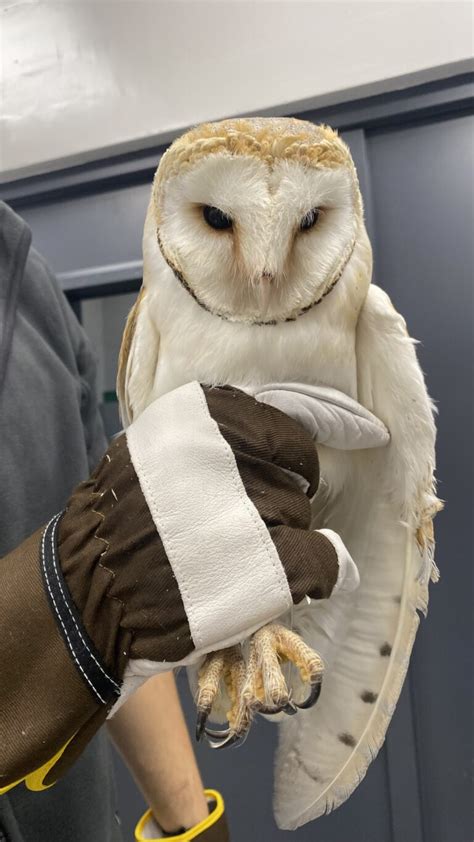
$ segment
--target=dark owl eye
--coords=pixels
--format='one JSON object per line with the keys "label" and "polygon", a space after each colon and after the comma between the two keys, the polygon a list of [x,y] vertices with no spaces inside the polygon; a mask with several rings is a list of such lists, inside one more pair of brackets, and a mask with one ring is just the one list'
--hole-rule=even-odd
{"label": "dark owl eye", "polygon": [[300,223],[300,230],[305,231],[311,229],[315,225],[318,220],[320,213],[319,208],[315,207],[309,211],[302,219]]}
{"label": "dark owl eye", "polygon": [[207,224],[214,229],[219,230],[224,230],[232,227],[232,219],[221,210],[215,207],[205,205],[203,208],[203,216]]}

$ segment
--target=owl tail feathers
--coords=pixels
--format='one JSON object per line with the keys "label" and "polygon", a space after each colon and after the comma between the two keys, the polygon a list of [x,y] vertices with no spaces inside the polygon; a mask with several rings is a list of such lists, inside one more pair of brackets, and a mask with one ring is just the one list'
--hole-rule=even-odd
{"label": "owl tail feathers", "polygon": [[[355,594],[339,598],[339,604],[313,603],[295,614],[294,627],[314,649],[322,654],[326,667],[320,700],[315,708],[284,721],[280,727],[280,742],[276,760],[274,810],[279,828],[292,830],[337,808],[348,798],[362,780],[382,745],[406,676],[411,651],[419,623],[418,611],[427,612],[429,572],[431,567],[432,545],[427,544],[421,554],[415,528],[394,521],[389,503],[378,503],[373,512],[376,529],[364,539],[356,534],[344,536],[355,558],[360,560],[361,586]],[[329,627],[338,629],[336,634],[328,635]]]}

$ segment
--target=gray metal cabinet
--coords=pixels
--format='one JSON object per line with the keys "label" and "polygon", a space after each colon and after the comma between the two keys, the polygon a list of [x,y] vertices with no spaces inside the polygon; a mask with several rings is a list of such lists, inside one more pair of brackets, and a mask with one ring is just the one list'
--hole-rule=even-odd
{"label": "gray metal cabinet", "polygon": [[[354,795],[338,811],[294,833],[277,831],[271,813],[271,771],[276,732],[268,722],[259,722],[244,748],[216,754],[201,746],[196,750],[206,784],[219,787],[226,798],[234,842],[467,842],[473,837],[470,825],[471,683],[469,629],[471,609],[469,587],[471,563],[469,534],[472,517],[472,476],[468,472],[472,435],[472,353],[473,117],[469,110],[468,81],[465,77],[399,94],[317,112],[307,111],[303,117],[339,126],[357,162],[375,254],[375,277],[407,319],[410,333],[420,340],[419,353],[430,391],[440,408],[438,457],[439,493],[448,503],[437,524],[437,558],[442,574],[440,585],[433,587],[429,619],[421,624],[408,679],[382,751]],[[3,186],[0,191],[31,224],[36,246],[50,261],[73,300],[138,288],[141,232],[152,172],[162,148],[155,150]],[[143,803],[122,766],[118,766],[124,825],[130,829]],[[194,711],[183,674],[177,677],[191,726]]]}

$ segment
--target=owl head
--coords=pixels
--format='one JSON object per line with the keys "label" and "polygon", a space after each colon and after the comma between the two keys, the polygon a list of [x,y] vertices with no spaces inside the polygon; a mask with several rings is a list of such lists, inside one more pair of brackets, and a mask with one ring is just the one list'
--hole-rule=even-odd
{"label": "owl head", "polygon": [[161,254],[178,280],[203,308],[230,321],[269,323],[291,320],[317,304],[338,281],[353,251],[362,219],[362,205],[355,168],[348,148],[331,128],[293,119],[230,119],[200,126],[178,138],[163,156],[155,176],[150,210]]}
{"label": "owl head", "polygon": [[[285,371],[284,360],[288,351],[304,346],[311,353],[307,337],[332,320],[332,333],[324,338],[325,345],[339,350],[339,360],[346,353],[338,337],[353,329],[371,278],[371,251],[364,225],[362,202],[356,171],[348,147],[331,128],[288,118],[232,119],[198,126],[177,139],[162,157],[154,178],[143,238],[144,278],[142,290],[125,330],[119,366],[118,390],[124,421],[130,420],[163,387],[156,384],[157,365],[181,368],[178,380],[187,374],[207,382],[244,382],[246,375],[256,376],[269,341],[281,354],[275,355],[272,376],[304,377],[299,362]],[[241,362],[239,371],[223,365],[232,356]],[[166,389],[179,384],[174,376],[167,379]],[[202,343],[204,331],[210,341]],[[251,347],[253,358],[246,356]]]}

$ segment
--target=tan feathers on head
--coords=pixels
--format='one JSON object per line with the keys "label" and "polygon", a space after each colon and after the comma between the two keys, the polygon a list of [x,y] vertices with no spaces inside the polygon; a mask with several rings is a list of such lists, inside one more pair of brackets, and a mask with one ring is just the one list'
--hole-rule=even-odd
{"label": "tan feathers on head", "polygon": [[296,119],[282,118],[241,118],[200,125],[179,137],[164,154],[155,177],[155,196],[159,207],[159,187],[167,180],[198,161],[202,157],[220,152],[232,155],[254,156],[271,166],[279,159],[294,160],[306,166],[331,168],[348,167],[356,174],[349,148],[330,127]]}

